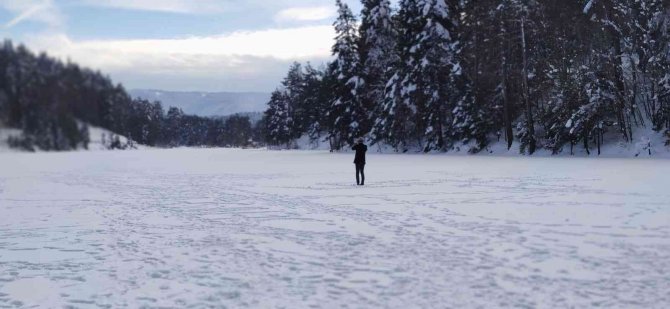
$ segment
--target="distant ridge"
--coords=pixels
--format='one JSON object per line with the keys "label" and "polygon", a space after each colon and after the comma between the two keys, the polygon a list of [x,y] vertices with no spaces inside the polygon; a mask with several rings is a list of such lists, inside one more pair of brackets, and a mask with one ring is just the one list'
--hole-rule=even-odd
{"label": "distant ridge", "polygon": [[262,112],[266,109],[266,105],[270,98],[270,94],[261,92],[190,92],[168,91],[149,89],[136,89],[128,91],[132,97],[146,99],[152,101],[161,101],[165,110],[171,107],[176,107],[182,109],[184,113],[201,116],[226,116],[241,113],[257,113]]}

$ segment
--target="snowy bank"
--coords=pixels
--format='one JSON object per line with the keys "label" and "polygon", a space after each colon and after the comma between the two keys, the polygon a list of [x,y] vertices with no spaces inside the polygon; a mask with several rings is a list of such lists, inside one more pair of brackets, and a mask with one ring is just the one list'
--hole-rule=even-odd
{"label": "snowy bank", "polygon": [[[670,158],[670,145],[666,145],[670,138],[664,134],[650,129],[639,129],[634,132],[632,142],[628,143],[613,139],[603,145],[599,155],[597,148],[592,145],[588,151],[580,144],[574,145],[571,153],[570,145],[566,145],[559,154],[553,154],[550,149],[540,148],[531,156],[534,157],[573,157],[629,158]],[[504,139],[498,140],[491,136],[491,141],[486,148],[476,153],[475,156],[530,157],[520,153],[520,145],[518,141],[513,143],[512,147],[508,149]],[[311,141],[308,136],[303,136],[295,141],[294,145],[296,149],[325,151],[330,149],[329,141]],[[467,156],[472,155],[470,151],[471,146],[466,144],[456,145],[446,153],[430,152],[434,154],[443,154],[449,156]],[[398,153],[393,147],[379,143],[369,146],[370,152],[385,153]],[[405,154],[423,153],[420,146],[410,148]],[[345,146],[340,152],[350,152],[350,148]]]}

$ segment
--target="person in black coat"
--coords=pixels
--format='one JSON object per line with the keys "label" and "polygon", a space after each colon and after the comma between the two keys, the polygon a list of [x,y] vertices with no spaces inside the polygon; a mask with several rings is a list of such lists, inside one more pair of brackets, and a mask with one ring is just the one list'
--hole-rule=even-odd
{"label": "person in black coat", "polygon": [[356,167],[356,180],[358,185],[363,186],[365,181],[364,169],[366,162],[366,154],[368,147],[364,144],[364,140],[360,137],[352,148],[352,150],[356,151],[354,163]]}

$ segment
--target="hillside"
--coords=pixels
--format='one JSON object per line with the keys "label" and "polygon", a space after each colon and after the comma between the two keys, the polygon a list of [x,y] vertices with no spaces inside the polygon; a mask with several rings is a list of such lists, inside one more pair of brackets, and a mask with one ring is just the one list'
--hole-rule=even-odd
{"label": "hillside", "polygon": [[[113,145],[124,148],[122,139],[116,140],[116,136],[125,136],[134,144],[163,147],[196,146],[222,147],[229,146],[246,146],[251,143],[261,143],[262,135],[250,121],[250,117],[235,116],[227,117],[203,117],[165,108],[156,100],[151,101],[132,98],[125,88],[100,72],[81,67],[73,62],[63,62],[46,54],[35,54],[22,45],[14,46],[10,40],[0,47],[0,126],[13,130],[11,134],[20,134],[9,143],[8,136],[0,131],[4,145],[31,151],[65,151],[85,148],[95,138],[99,138],[101,134],[89,134],[93,128],[99,128],[115,134]],[[241,111],[258,112],[263,109],[248,106],[262,105],[263,98],[249,99],[253,96],[234,96],[238,98],[229,100],[229,109],[220,113]],[[175,96],[165,95],[168,102]],[[256,112],[254,119],[260,118]],[[207,93],[199,96],[208,97]]]}
{"label": "hillside", "polygon": [[161,101],[166,109],[170,107],[176,107],[181,109],[185,113],[204,117],[209,116],[225,116],[240,113],[262,112],[266,109],[266,105],[270,98],[270,93],[254,92],[242,92],[238,93],[230,92],[184,92],[138,89],[128,91],[132,97],[145,99],[151,101]]}

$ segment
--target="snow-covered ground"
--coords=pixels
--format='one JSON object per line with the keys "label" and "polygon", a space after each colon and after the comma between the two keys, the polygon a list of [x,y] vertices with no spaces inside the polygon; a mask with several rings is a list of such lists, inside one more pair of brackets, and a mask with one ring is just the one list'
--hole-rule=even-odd
{"label": "snow-covered ground", "polygon": [[[89,125],[89,139],[88,150],[93,151],[108,151],[108,146],[111,142],[112,137],[118,136],[121,144],[126,146],[128,143],[128,139],[124,136],[116,134],[106,129]],[[13,152],[22,152],[23,150],[9,147],[8,140],[11,136],[17,138],[22,136],[23,131],[19,129],[7,128],[0,125],[0,153]],[[133,143],[133,147],[140,150],[149,149],[150,147]],[[41,150],[37,150],[39,153]]]}
{"label": "snow-covered ground", "polygon": [[353,186],[352,154],[290,151],[179,149],[112,152],[41,153],[0,153],[0,307],[76,307],[381,308],[670,308],[670,160],[653,160],[475,157],[428,155],[369,155],[367,187]]}
{"label": "snow-covered ground", "polygon": [[[88,150],[95,151],[107,151],[110,144],[111,144],[112,138],[118,136],[119,140],[122,145],[128,145],[128,138],[124,136],[116,134],[106,129],[89,125],[89,137],[90,141],[88,145]],[[148,146],[140,145],[136,143],[132,145],[137,149],[145,149],[149,148]]]}

